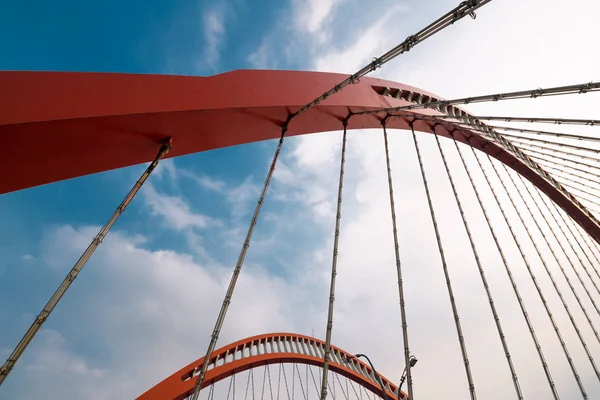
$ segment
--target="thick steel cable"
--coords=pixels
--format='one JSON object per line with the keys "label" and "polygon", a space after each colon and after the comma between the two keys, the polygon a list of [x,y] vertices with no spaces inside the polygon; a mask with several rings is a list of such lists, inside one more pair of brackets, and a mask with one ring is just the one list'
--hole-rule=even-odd
{"label": "thick steel cable", "polygon": [[211,338],[204,360],[194,387],[192,400],[197,400],[204,381],[212,353],[215,349],[216,345],[229,305],[231,301],[238,278],[249,247],[253,232],[258,220],[267,191],[275,169],[276,164],[282,148],[287,130],[285,126],[282,130],[282,134],[274,155],[258,201],[246,236],[235,267],[221,308],[215,324]]}
{"label": "thick steel cable", "polygon": [[332,88],[301,108],[290,116],[290,119],[295,117],[303,113],[316,106],[329,97],[351,84],[356,83],[363,77],[379,68],[396,57],[408,51],[418,44],[468,15],[474,17],[474,12],[492,0],[469,0],[462,2],[456,7],[441,17],[418,32],[408,37],[401,43],[379,57],[374,58],[372,62],[366,65],[356,72]]}
{"label": "thick steel cable", "polygon": [[[505,256],[495,231],[492,225],[477,188],[461,151],[453,135],[451,135],[456,149],[459,155],[461,161],[472,187],[489,229],[498,251],[513,288],[518,299],[520,299],[520,295]],[[505,353],[509,366],[514,385],[518,398],[522,399],[523,397],[516,372],[506,343],[503,340],[503,345]],[[500,327],[499,321],[497,321],[498,327]],[[498,333],[502,334],[500,328]],[[558,399],[557,394],[554,398]],[[553,389],[552,384],[550,389]],[[525,306],[521,304],[523,308]]]}
{"label": "thick steel cable", "polygon": [[321,400],[325,400],[327,396],[327,383],[328,371],[331,354],[331,338],[333,323],[333,318],[335,294],[335,286],[337,271],[338,249],[340,230],[343,185],[347,132],[347,120],[344,120],[343,127],[343,133],[340,166],[339,181],[337,201],[336,219],[333,246],[332,265],[330,287],[329,297],[328,318],[326,332],[325,348],[323,362],[323,371],[321,391]]}
{"label": "thick steel cable", "polygon": [[433,206],[429,186],[425,172],[422,157],[414,129],[411,123],[411,130],[424,186],[426,194],[439,252],[448,292],[455,323],[458,338],[465,369],[471,399],[476,400],[476,394],[468,357],[464,338],[453,291],[450,277],[437,220]]}
{"label": "thick steel cable", "polygon": [[[534,203],[538,212],[542,217],[548,228],[553,235],[556,241],[566,258],[572,269],[585,291],[598,314],[600,317],[600,312],[593,298],[589,292],[574,264],[571,258],[568,254],[562,243],[558,238],[558,236],[550,224],[538,203],[535,200],[531,190],[527,187],[522,177],[520,179],[530,197]],[[554,256],[567,283],[581,308],[584,315],[588,321],[593,332],[600,345],[600,337],[597,331],[587,313],[568,276],[559,261],[558,257]],[[542,202],[546,206],[556,225],[558,225],[560,231],[564,234],[564,232],[556,219],[540,194],[537,193]],[[547,243],[553,254],[554,252],[548,241]],[[600,381],[600,375],[598,377]]]}
{"label": "thick steel cable", "polygon": [[[575,255],[586,274],[599,295],[600,295],[600,289],[593,279],[580,255],[576,250],[565,230],[556,217],[554,212],[552,212],[552,206],[556,213],[558,213],[563,223],[567,227],[572,238],[574,234],[566,223],[559,211],[555,203],[550,200],[546,201],[538,191],[538,195],[542,200],[560,231],[571,248],[572,253]],[[592,304],[600,316],[600,311],[593,298],[584,284],[578,272],[574,270],[581,284],[588,295]],[[586,255],[588,261],[591,265],[591,261],[585,252],[582,247],[580,247],[581,251]]]}
{"label": "thick steel cable", "polygon": [[[482,168],[485,177],[488,184],[492,190],[495,199],[497,203],[525,264],[529,274],[536,289],[560,343],[581,393],[584,399],[587,399],[587,395],[561,333],[550,309],[546,299],[529,263],[520,243],[512,227],[501,203],[496,195],[484,169]],[[549,271],[540,251],[524,219],[501,176],[488,154],[487,156],[488,160],[508,198],[527,234],[536,252],[547,272]],[[558,290],[555,285],[555,289]]]}
{"label": "thick steel cable", "polygon": [[562,125],[560,124],[581,125],[596,126],[600,126],[600,120],[587,119],[571,119],[557,118],[535,117],[513,117],[491,116],[477,116],[476,118],[479,120],[513,122],[540,123],[548,123]]}
{"label": "thick steel cable", "polygon": [[434,131],[434,136],[448,177],[451,185],[455,200],[459,210],[471,247],[477,266],[490,306],[506,358],[510,368],[518,398],[522,399],[522,395],[518,383],[516,380],[516,375],[508,347],[505,337],[489,286],[471,231],[454,182],[443,150],[438,137]]}
{"label": "thick steel cable", "polygon": [[[555,290],[561,301],[577,335],[595,372],[600,380],[600,375],[586,343],[565,300],[545,260],[539,252],[540,258]],[[503,164],[502,165],[506,174],[514,187],[527,211],[532,217],[533,221],[549,249],[562,272],[563,268],[556,255],[545,234],[537,221],[534,217],[531,209],[525,199],[521,191],[513,178],[510,174],[507,167]],[[578,296],[574,293],[575,297],[579,301]],[[534,247],[539,250],[536,244]]]}
{"label": "thick steel cable", "polygon": [[[540,298],[546,309],[552,323],[559,337],[562,344],[562,339],[545,299],[522,248],[520,243],[506,215],[503,207],[480,160],[473,147],[471,147],[473,155],[488,185],[490,190],[510,232],[538,292]],[[559,396],[544,355],[528,313],[513,276],[503,256],[505,267],[509,276],[513,289],[529,331],[535,346],[552,393],[554,398],[558,400]]]}
{"label": "thick steel cable", "polygon": [[[492,94],[454,99],[450,100],[439,100],[427,102],[426,103],[384,108],[372,110],[367,110],[355,113],[358,115],[383,113],[387,114],[400,111],[405,111],[417,109],[438,109],[445,113],[449,105],[489,102],[495,102],[503,100],[509,100],[529,98],[545,97],[558,95],[579,94],[591,92],[600,91],[600,82],[589,82],[591,83],[548,88],[544,89],[540,88],[513,92]],[[479,117],[471,117],[475,119]]]}
{"label": "thick steel cable", "polygon": [[36,317],[32,324],[26,332],[0,369],[0,387],[9,374],[18,360],[26,349],[49,316],[83,268],[107,235],[112,227],[128,206],[164,156],[170,151],[172,144],[172,139],[170,138],[162,144],[156,156],[143,173],[105,224],[100,230],[56,290],[47,303]]}
{"label": "thick steel cable", "polygon": [[410,362],[410,355],[406,314],[402,270],[399,249],[399,245],[394,197],[390,162],[388,141],[385,118],[382,123],[383,131],[387,173],[388,181],[390,204],[393,232],[396,267],[400,305],[401,318],[402,322],[405,367],[407,375],[408,395],[409,399],[414,400],[413,393],[413,386]]}

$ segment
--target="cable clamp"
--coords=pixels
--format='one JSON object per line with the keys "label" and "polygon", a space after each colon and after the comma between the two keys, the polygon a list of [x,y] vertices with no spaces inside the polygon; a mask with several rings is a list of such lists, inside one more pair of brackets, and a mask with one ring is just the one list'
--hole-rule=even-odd
{"label": "cable clamp", "polygon": [[380,58],[374,57],[372,62],[371,63],[371,71],[375,71],[376,69],[381,67],[383,63],[382,62]]}
{"label": "cable clamp", "polygon": [[579,93],[580,94],[586,93],[593,88],[592,87],[593,82],[591,82],[587,84],[580,88]]}
{"label": "cable clamp", "polygon": [[537,89],[531,93],[531,98],[536,98],[543,95],[544,93],[542,88],[539,88]]}
{"label": "cable clamp", "polygon": [[405,51],[406,52],[410,51],[412,47],[416,44],[417,39],[415,35],[411,35],[406,38],[404,43]]}

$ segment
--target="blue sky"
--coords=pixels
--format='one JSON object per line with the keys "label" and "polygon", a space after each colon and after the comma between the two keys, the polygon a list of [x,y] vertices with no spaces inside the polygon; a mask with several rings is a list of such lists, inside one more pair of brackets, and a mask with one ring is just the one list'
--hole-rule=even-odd
{"label": "blue sky", "polygon": [[[191,155],[162,163],[61,302],[4,385],[0,395],[12,399],[55,398],[132,398],[203,353],[276,143],[265,142]],[[209,1],[0,2],[0,70],[44,70],[209,75],[240,68],[305,69],[350,73],[455,5],[451,0],[421,1],[382,0],[366,8],[360,0]],[[280,330],[323,336],[340,144],[339,131],[288,140],[242,274],[236,296],[219,344],[260,333]],[[517,0],[505,0],[480,11],[477,21],[465,20],[379,71],[378,75],[450,97],[597,80],[600,61],[585,42],[574,42],[572,37],[589,38],[597,34],[593,17],[600,11],[594,1],[575,0],[565,17],[557,4],[539,0],[525,6]],[[83,250],[146,166],[134,166],[0,196],[0,355],[3,361]],[[389,353],[389,346],[400,349],[398,310],[390,232],[380,132],[362,132],[350,135],[341,255],[338,298],[334,342],[349,351],[364,352],[377,359],[378,368],[395,381],[402,369]],[[393,168],[405,206],[397,213],[404,222],[400,229],[409,280],[408,299],[417,305],[409,313],[416,351],[421,360],[416,382],[439,382],[439,386],[419,389],[430,396],[465,387],[448,307],[445,292],[436,254],[434,238],[422,222],[429,217],[409,135],[395,135],[390,139],[395,152]],[[465,333],[473,339],[494,331],[485,305],[474,301],[482,286],[464,265],[464,235],[454,232],[460,221],[451,205],[439,202],[448,215],[441,223],[465,312]],[[501,349],[474,342],[471,353],[478,370],[480,396],[498,400],[510,380],[502,367],[489,367],[489,360],[502,360]],[[475,112],[593,117],[595,110],[588,103],[572,107],[558,99],[523,110],[523,104],[472,107]],[[435,195],[447,199],[448,191],[431,137],[423,137],[424,152],[429,156]],[[507,329],[515,348],[528,346],[520,319]],[[556,379],[563,394],[573,393],[573,387],[556,360]],[[528,394],[539,394],[540,370],[521,382]],[[498,293],[510,290],[502,271],[498,268]],[[514,356],[527,366],[533,356],[530,348]],[[501,310],[516,313],[515,302],[498,300]],[[581,372],[594,391],[600,389],[584,365]],[[542,336],[553,355],[552,332]],[[374,325],[389,317],[385,329]],[[499,261],[484,253],[493,266]],[[475,209],[473,197],[464,200]]]}

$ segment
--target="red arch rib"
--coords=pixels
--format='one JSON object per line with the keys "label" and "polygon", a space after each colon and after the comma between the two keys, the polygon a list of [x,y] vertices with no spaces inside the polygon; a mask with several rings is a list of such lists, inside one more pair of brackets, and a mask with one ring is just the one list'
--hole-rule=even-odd
{"label": "red arch rib", "polygon": [[[227,378],[234,374],[250,369],[266,365],[282,363],[295,363],[322,366],[323,362],[322,356],[326,342],[307,336],[288,333],[273,333],[255,336],[238,341],[223,347],[212,353],[209,368],[202,388]],[[191,394],[195,383],[195,377],[194,372],[200,369],[204,361],[204,356],[176,372],[140,396],[136,400],[182,400]],[[352,357],[352,355],[332,345],[332,358],[329,369],[348,378],[381,397],[382,391],[378,383],[374,379],[372,369],[366,364]],[[397,386],[387,379],[382,377],[387,396],[392,400],[396,400]],[[351,368],[348,364],[342,364],[335,359],[346,357],[353,360],[355,368]],[[403,397],[407,398],[406,394],[402,391]],[[236,359],[232,359],[235,353]]]}
{"label": "red arch rib", "polygon": [[[294,71],[261,71],[239,70],[210,77],[198,77],[87,73],[27,72],[0,72],[0,141],[2,145],[0,194],[66,179],[146,162],[153,159],[162,140],[172,136],[174,144],[169,157],[280,137],[282,125],[290,114],[342,80],[346,76],[338,74]],[[384,88],[398,89],[440,99],[420,89],[393,82],[364,77],[359,83],[346,88],[292,121],[287,135],[339,130],[349,112],[412,104],[405,100],[382,95],[377,91]],[[600,223],[563,188],[559,189],[510,153],[473,131],[450,124],[437,125],[436,134],[446,136],[453,131],[456,138],[502,161],[533,183],[571,216],[596,240],[600,243]],[[361,115],[350,118],[348,129],[381,127],[379,116]],[[390,128],[409,129],[407,119],[394,117],[387,122]],[[427,115],[440,115],[434,109],[413,110],[409,118]],[[432,133],[430,122],[416,121],[414,129]]]}

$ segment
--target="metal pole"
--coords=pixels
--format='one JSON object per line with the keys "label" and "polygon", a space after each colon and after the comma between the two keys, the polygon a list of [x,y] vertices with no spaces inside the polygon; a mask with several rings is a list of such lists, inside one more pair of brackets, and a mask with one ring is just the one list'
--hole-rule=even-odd
{"label": "metal pole", "polygon": [[389,153],[387,134],[385,120],[382,123],[383,128],[386,162],[388,181],[391,213],[393,229],[394,245],[398,283],[398,289],[399,293],[401,317],[403,334],[405,365],[406,370],[407,368],[408,394],[410,399],[413,400],[413,393],[412,378],[410,364],[410,357],[408,337],[404,294],[403,285],[402,270],[399,251],[399,246],[395,208]]}
{"label": "metal pole", "polygon": [[162,144],[157,155],[147,168],[121,203],[87,248],[34,321],[14,350],[0,369],[0,385],[2,384],[18,360],[65,293],[90,258],[108,233],[114,224],[129,204],[161,160],[169,151],[172,145],[172,138],[169,138],[166,142]]}
{"label": "metal pole", "polygon": [[[358,358],[363,357],[367,360],[371,367],[373,371],[375,377],[382,391],[383,399],[388,400],[387,394],[384,386],[380,376],[377,372],[373,364],[369,358],[369,357],[364,354],[356,354],[355,357]],[[409,396],[409,400],[413,398]]]}
{"label": "metal pole", "polygon": [[328,316],[326,331],[325,350],[324,354],[323,371],[321,392],[320,399],[325,400],[327,396],[327,381],[331,347],[331,338],[333,323],[333,319],[335,292],[335,280],[337,273],[338,244],[340,231],[341,213],[343,185],[346,145],[347,129],[347,120],[343,121],[343,133],[339,180],[336,217],[332,262]]}

